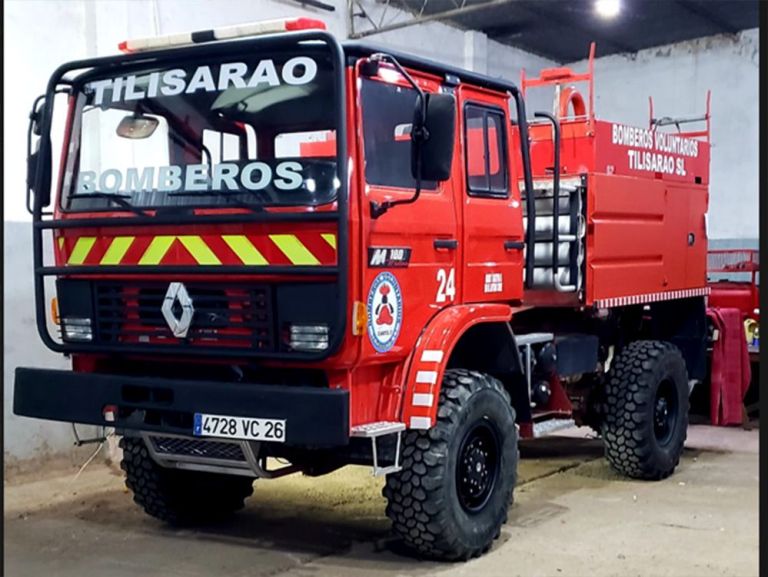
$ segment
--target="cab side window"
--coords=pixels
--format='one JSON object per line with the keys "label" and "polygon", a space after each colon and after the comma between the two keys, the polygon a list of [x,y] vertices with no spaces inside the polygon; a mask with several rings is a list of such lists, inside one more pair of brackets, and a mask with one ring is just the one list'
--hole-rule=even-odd
{"label": "cab side window", "polygon": [[465,109],[464,138],[468,194],[475,196],[508,197],[509,191],[508,187],[506,135],[503,111],[498,109],[477,105],[467,105]]}

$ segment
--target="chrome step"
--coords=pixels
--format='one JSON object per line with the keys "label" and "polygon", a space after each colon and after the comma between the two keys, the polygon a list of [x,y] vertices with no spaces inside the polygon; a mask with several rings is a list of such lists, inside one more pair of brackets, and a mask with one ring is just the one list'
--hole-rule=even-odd
{"label": "chrome step", "polygon": [[[351,428],[350,437],[371,438],[373,462],[373,476],[379,476],[399,472],[402,468],[400,461],[401,435],[405,428],[405,423],[383,421],[379,421],[355,426]],[[378,462],[377,442],[377,438],[392,434],[397,434],[394,464],[387,466],[380,466]]]}
{"label": "chrome step", "polygon": [[536,333],[527,333],[514,336],[518,347],[544,343],[553,341],[554,337],[554,333],[542,332]]}
{"label": "chrome step", "polygon": [[168,468],[234,475],[256,478],[271,479],[298,472],[299,468],[291,464],[270,471],[267,466],[267,458],[260,456],[260,442],[232,439],[190,437],[181,435],[151,433],[145,432],[141,435],[151,457],[158,465]]}
{"label": "chrome step", "polygon": [[350,434],[353,437],[363,437],[367,438],[380,436],[399,432],[405,430],[405,423],[382,421],[380,422],[374,422],[352,427]]}
{"label": "chrome step", "polygon": [[550,419],[533,424],[533,437],[536,438],[542,437],[557,431],[570,428],[575,426],[575,419]]}

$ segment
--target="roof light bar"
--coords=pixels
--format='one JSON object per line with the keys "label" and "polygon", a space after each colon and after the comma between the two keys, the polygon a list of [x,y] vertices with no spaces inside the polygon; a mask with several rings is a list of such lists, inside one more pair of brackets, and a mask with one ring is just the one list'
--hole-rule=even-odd
{"label": "roof light bar", "polygon": [[296,18],[287,18],[261,21],[201,31],[129,40],[119,43],[118,47],[121,52],[130,53],[162,48],[168,48],[194,44],[274,33],[314,29],[326,30],[326,25],[323,21],[316,19],[300,17]]}

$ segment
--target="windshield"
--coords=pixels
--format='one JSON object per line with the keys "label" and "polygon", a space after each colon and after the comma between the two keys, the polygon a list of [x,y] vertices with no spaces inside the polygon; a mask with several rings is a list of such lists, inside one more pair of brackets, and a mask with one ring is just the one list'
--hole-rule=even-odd
{"label": "windshield", "polygon": [[262,206],[318,205],[334,201],[338,187],[333,66],[329,53],[309,46],[299,55],[294,51],[178,62],[109,76],[91,74],[81,80],[76,96],[69,151],[64,173],[61,207],[65,210],[117,210],[119,205],[146,208],[175,207]]}

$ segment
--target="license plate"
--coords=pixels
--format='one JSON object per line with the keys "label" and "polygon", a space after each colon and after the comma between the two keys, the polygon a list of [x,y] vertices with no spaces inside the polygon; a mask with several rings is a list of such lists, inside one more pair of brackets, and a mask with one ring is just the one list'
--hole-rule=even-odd
{"label": "license plate", "polygon": [[197,436],[227,438],[249,440],[279,442],[285,442],[286,426],[286,420],[240,417],[195,413],[194,418],[193,434]]}

